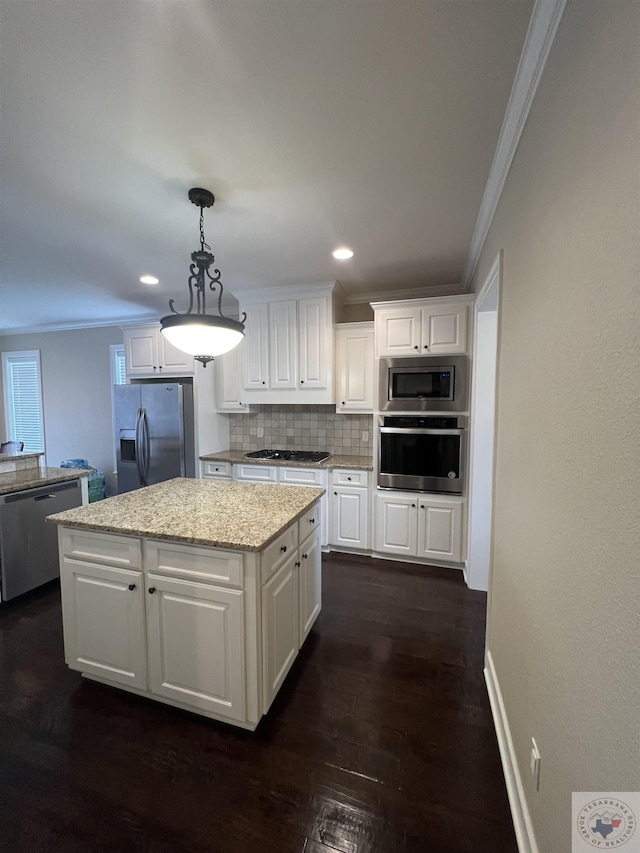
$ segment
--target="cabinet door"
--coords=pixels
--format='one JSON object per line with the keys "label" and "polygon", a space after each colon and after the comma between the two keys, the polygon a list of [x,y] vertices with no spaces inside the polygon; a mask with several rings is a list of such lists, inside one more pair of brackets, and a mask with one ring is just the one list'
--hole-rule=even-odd
{"label": "cabinet door", "polygon": [[401,307],[377,310],[375,319],[376,337],[377,356],[398,356],[419,354],[421,350],[421,309],[416,306]]}
{"label": "cabinet door", "polygon": [[164,375],[168,377],[190,375],[194,375],[194,358],[173,346],[158,329],[158,347],[159,371]]}
{"label": "cabinet door", "polygon": [[320,538],[317,532],[300,545],[298,557],[299,585],[299,645],[302,646],[321,610],[322,582]]}
{"label": "cabinet door", "polygon": [[467,305],[450,303],[441,305],[432,305],[423,309],[422,316],[422,353],[427,354],[457,354],[466,352],[467,324]]}
{"label": "cabinet door", "polygon": [[236,348],[215,359],[215,387],[216,407],[219,412],[241,412],[248,411],[248,406],[242,402],[241,386],[242,382],[241,370],[243,349],[246,341],[242,341]]}
{"label": "cabinet door", "polygon": [[244,624],[243,591],[172,579],[151,573],[147,576],[146,605],[147,609],[150,689],[155,694],[236,720],[245,720]]}
{"label": "cabinet door", "polygon": [[418,526],[418,556],[424,558],[459,562],[461,558],[462,520],[462,500],[427,500],[421,499],[419,503]]}
{"label": "cabinet door", "polygon": [[243,310],[247,312],[245,338],[241,345],[244,347],[242,360],[244,379],[244,388],[248,390],[268,390],[269,362],[268,305],[265,303],[246,306]]}
{"label": "cabinet door", "polygon": [[158,332],[156,326],[143,326],[124,329],[124,335],[126,370],[127,376],[157,374],[159,365],[158,342]]}
{"label": "cabinet door", "polygon": [[337,387],[336,411],[341,412],[355,411],[362,412],[372,412],[374,404],[374,369],[373,326],[363,329],[336,328]]}
{"label": "cabinet door", "polygon": [[377,494],[376,499],[376,541],[375,550],[382,553],[400,554],[407,556],[416,556],[417,550],[417,507],[416,498]]}
{"label": "cabinet door", "polygon": [[265,713],[284,680],[296,657],[299,647],[299,617],[297,551],[296,550],[262,588],[263,636],[263,660]]}
{"label": "cabinet door", "polygon": [[297,363],[296,352],[296,300],[288,300],[272,303],[269,307],[269,349],[270,361],[269,384],[271,390],[295,389],[297,385],[296,367]]}
{"label": "cabinet door", "polygon": [[299,382],[301,390],[308,389],[325,389],[328,383],[327,370],[327,340],[328,300],[326,296],[314,298],[300,299],[298,303],[299,363]]}
{"label": "cabinet door", "polygon": [[334,487],[332,497],[332,526],[331,541],[333,545],[342,546],[364,550],[368,549],[367,521],[368,511],[368,492],[366,488]]}
{"label": "cabinet door", "polygon": [[64,558],[61,575],[62,603],[66,662],[70,668],[114,682],[142,689],[146,689],[146,666],[144,620],[144,592],[141,572],[89,563]]}

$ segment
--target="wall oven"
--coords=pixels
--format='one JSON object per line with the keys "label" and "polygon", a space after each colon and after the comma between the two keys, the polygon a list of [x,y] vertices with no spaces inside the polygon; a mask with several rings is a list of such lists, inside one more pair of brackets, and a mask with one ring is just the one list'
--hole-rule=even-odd
{"label": "wall oven", "polygon": [[378,486],[382,488],[459,494],[463,494],[466,457],[466,416],[443,417],[401,416],[379,416],[378,467]]}
{"label": "wall oven", "polygon": [[468,360],[466,356],[448,356],[443,358],[433,357],[386,358],[379,360],[379,411],[459,412],[467,410],[468,402]]}

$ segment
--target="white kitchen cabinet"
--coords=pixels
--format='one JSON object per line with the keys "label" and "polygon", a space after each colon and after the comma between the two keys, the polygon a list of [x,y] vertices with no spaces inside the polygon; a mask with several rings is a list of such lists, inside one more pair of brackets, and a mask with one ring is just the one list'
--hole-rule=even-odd
{"label": "white kitchen cabinet", "polygon": [[203,460],[201,463],[201,477],[206,479],[231,480],[233,475],[232,464],[228,462],[208,461]]}
{"label": "white kitchen cabinet", "polygon": [[366,322],[336,325],[335,334],[336,364],[336,412],[368,413],[373,412],[374,402],[374,324]]}
{"label": "white kitchen cabinet", "polygon": [[246,413],[252,411],[252,407],[243,402],[242,397],[243,380],[242,375],[242,355],[247,346],[247,342],[245,337],[238,346],[221,356],[217,357],[214,362],[215,382],[215,395],[216,411],[223,413]]}
{"label": "white kitchen cabinet", "polygon": [[295,550],[279,569],[262,588],[263,636],[264,708],[269,707],[296,658],[299,648],[299,593],[298,554]]}
{"label": "white kitchen cabinet", "polygon": [[375,552],[412,557],[438,562],[460,562],[462,558],[462,522],[463,498],[445,496],[390,492],[376,493],[376,525]]}
{"label": "white kitchen cabinet", "polygon": [[432,300],[413,300],[389,303],[372,303],[375,314],[376,355],[382,357],[422,355],[464,354],[467,350],[467,320],[469,308],[469,301],[450,301],[446,299],[434,299]]}
{"label": "white kitchen cabinet", "polygon": [[203,583],[196,583],[149,573],[146,582],[146,604],[148,639],[149,687],[154,694],[241,722],[245,719],[244,630],[243,590],[227,589]]}
{"label": "white kitchen cabinet", "polygon": [[361,470],[333,469],[331,476],[330,498],[332,511],[331,516],[331,534],[330,541],[333,546],[365,551],[369,549],[369,509],[368,472]]}
{"label": "white kitchen cabinet", "polygon": [[146,688],[146,654],[144,612],[144,594],[142,572],[64,557],[61,575],[61,588],[64,617],[65,660],[70,667],[119,684],[142,689]]}
{"label": "white kitchen cabinet", "polygon": [[241,310],[247,312],[246,331],[247,345],[243,352],[244,375],[243,402],[263,404],[285,404],[290,403],[329,404],[334,402],[333,387],[333,346],[334,282],[310,287],[283,287],[257,291],[244,291],[240,294]]}
{"label": "white kitchen cabinet", "polygon": [[159,324],[150,324],[138,327],[127,327],[123,329],[125,352],[126,373],[128,377],[136,377],[165,376],[169,377],[190,376],[194,375],[194,358],[174,347],[161,333]]}
{"label": "white kitchen cabinet", "polygon": [[309,633],[321,610],[322,593],[321,586],[321,561],[322,557],[319,538],[316,531],[300,544],[297,561],[299,576],[299,646],[301,647]]}

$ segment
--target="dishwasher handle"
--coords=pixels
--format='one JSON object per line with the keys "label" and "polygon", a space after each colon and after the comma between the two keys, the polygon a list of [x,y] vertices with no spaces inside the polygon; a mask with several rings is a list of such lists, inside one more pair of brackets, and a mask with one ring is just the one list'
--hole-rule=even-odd
{"label": "dishwasher handle", "polygon": [[56,495],[54,494],[50,494],[40,495],[34,498],[35,501],[42,501],[50,499],[55,499]]}

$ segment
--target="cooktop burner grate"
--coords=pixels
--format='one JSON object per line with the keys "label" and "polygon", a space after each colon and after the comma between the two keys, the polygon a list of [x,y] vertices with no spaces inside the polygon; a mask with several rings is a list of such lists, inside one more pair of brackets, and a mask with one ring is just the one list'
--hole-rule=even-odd
{"label": "cooktop burner grate", "polygon": [[264,449],[244,454],[247,458],[258,459],[278,459],[288,461],[306,462],[315,463],[323,461],[331,456],[330,452],[324,451],[304,451],[290,450]]}

